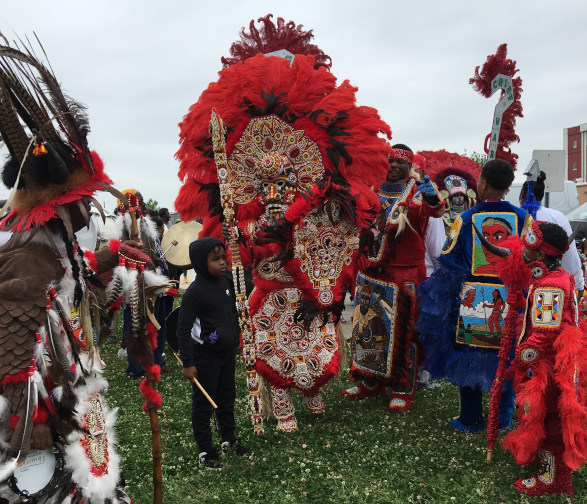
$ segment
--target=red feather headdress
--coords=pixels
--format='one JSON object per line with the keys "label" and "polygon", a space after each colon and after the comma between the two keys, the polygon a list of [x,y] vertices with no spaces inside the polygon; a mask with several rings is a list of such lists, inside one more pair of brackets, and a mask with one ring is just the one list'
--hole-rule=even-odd
{"label": "red feather headdress", "polygon": [[206,89],[180,124],[180,148],[175,156],[180,160],[179,178],[184,182],[174,205],[184,220],[204,219],[203,236],[220,235],[220,203],[217,174],[213,156],[209,124],[212,108],[222,119],[227,129],[226,150],[232,173],[232,189],[239,222],[257,220],[264,210],[257,180],[258,162],[264,155],[277,154],[291,164],[298,197],[313,188],[318,181],[327,178],[346,186],[352,181],[355,187],[367,191],[384,179],[388,169],[386,140],[379,133],[391,138],[391,130],[373,108],[356,105],[356,89],[347,80],[337,86],[335,77],[311,55],[296,54],[293,60],[258,54],[238,64],[233,64],[219,73],[219,79]]}

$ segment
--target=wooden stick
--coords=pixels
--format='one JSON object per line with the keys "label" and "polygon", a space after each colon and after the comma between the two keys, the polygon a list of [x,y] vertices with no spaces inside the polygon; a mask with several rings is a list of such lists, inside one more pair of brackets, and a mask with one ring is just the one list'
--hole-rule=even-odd
{"label": "wooden stick", "polygon": [[[154,491],[153,504],[162,504],[162,467],[161,440],[160,425],[156,406],[149,401],[147,401],[150,422],[152,434],[152,449],[153,471],[153,479]],[[154,376],[147,372],[147,386],[154,389],[155,385]]]}
{"label": "wooden stick", "polygon": [[[199,389],[205,397],[210,403],[214,409],[217,409],[218,407],[214,401],[209,395],[200,383],[196,378],[192,378],[194,383]],[[171,350],[172,352],[181,366],[183,367],[183,363],[178,354],[172,349]]]}

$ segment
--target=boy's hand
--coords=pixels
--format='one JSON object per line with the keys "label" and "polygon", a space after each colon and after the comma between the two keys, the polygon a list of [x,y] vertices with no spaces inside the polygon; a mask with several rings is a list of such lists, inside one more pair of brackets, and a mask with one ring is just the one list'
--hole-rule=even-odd
{"label": "boy's hand", "polygon": [[182,375],[186,378],[191,382],[195,379],[197,379],[197,370],[195,366],[189,366],[191,367],[186,367],[182,368]]}

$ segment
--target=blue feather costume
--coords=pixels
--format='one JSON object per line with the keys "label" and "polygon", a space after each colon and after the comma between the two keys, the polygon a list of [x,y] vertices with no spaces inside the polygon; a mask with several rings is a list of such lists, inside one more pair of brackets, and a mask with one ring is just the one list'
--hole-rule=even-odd
{"label": "blue feather costume", "polygon": [[[455,220],[438,260],[439,266],[433,275],[419,287],[420,315],[417,326],[426,354],[425,367],[435,379],[445,378],[461,388],[461,413],[458,419],[453,420],[453,427],[473,432],[483,429],[482,393],[490,390],[497,367],[497,355],[503,322],[507,308],[505,301],[507,294],[493,267],[494,257],[483,249],[473,229],[473,222],[489,240],[497,244],[511,234],[520,234],[525,221],[525,212],[505,201],[486,201],[465,212]],[[510,422],[513,404],[511,399],[503,401],[504,409],[500,424],[507,426]]]}

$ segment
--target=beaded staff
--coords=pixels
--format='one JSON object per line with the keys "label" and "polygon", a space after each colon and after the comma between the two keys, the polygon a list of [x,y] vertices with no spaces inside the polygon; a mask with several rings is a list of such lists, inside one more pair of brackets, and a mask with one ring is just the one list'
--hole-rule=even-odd
{"label": "beaded staff", "polygon": [[224,218],[230,229],[230,235],[228,245],[232,260],[233,279],[236,297],[236,305],[239,316],[239,323],[242,334],[243,348],[242,352],[247,374],[247,383],[249,394],[249,405],[255,434],[263,434],[262,405],[259,387],[259,381],[256,369],[256,354],[245,286],[244,270],[241,259],[238,241],[238,231],[231,188],[229,182],[229,174],[225,144],[225,138],[226,130],[221,118],[212,109],[210,124],[215,162],[219,180],[220,194]]}

